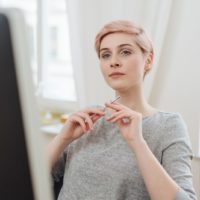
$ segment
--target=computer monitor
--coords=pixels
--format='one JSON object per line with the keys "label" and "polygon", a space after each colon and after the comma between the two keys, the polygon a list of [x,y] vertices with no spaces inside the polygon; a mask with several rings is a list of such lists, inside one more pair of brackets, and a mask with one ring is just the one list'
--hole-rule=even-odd
{"label": "computer monitor", "polygon": [[42,135],[39,129],[39,119],[34,95],[29,56],[29,51],[26,39],[27,38],[26,27],[22,13],[16,9],[8,9],[4,10],[0,9],[0,160],[0,199],[8,200],[13,199],[18,199],[31,200],[35,199],[40,200],[52,200],[51,180],[47,165],[47,159],[45,155],[45,147]]}

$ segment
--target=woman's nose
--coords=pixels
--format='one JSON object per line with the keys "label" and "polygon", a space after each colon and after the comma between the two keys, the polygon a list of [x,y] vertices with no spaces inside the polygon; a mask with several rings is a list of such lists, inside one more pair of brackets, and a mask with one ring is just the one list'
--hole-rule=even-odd
{"label": "woman's nose", "polygon": [[113,56],[111,60],[110,67],[120,67],[121,65],[119,59],[118,60],[116,56]]}
{"label": "woman's nose", "polygon": [[111,67],[120,67],[120,64],[116,63],[112,64],[111,63]]}

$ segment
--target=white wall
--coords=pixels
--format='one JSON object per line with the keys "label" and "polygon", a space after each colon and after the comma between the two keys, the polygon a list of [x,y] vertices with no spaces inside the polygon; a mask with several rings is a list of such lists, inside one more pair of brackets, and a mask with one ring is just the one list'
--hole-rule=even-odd
{"label": "white wall", "polygon": [[[197,144],[199,130],[200,114],[200,61],[199,57],[200,49],[200,42],[199,38],[200,32],[199,15],[198,4],[190,1],[182,1],[181,9],[175,9],[180,6],[178,2],[173,6],[175,7],[171,14],[171,20],[169,21],[168,32],[167,32],[164,45],[159,62],[158,70],[155,78],[152,92],[150,98],[150,103],[160,108],[165,110],[181,112],[188,125],[189,130],[195,153],[198,151],[198,142]],[[177,19],[175,24],[174,19]]]}

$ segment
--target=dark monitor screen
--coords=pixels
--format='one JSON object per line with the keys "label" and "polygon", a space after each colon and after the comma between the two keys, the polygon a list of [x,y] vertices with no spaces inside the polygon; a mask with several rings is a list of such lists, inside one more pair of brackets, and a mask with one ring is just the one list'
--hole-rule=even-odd
{"label": "dark monitor screen", "polygon": [[28,154],[26,145],[24,127],[22,117],[22,111],[20,105],[20,101],[17,80],[13,50],[13,46],[11,38],[9,22],[8,18],[3,14],[0,13],[0,161],[0,191],[1,199],[4,200],[19,199],[30,200],[34,199],[33,189],[31,179],[31,174],[29,166],[28,158]]}

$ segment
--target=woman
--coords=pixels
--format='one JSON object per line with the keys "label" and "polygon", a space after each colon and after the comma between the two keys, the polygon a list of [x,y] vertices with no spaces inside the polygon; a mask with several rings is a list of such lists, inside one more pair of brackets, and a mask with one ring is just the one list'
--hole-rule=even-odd
{"label": "woman", "polygon": [[120,97],[117,102],[111,103],[105,103],[105,108],[101,106],[87,108],[72,114],[67,121],[61,132],[49,145],[49,162],[52,169],[52,173],[55,180],[59,180],[60,177],[64,176],[64,182],[58,198],[60,200],[85,199],[96,200],[100,199],[111,200],[145,200],[149,199],[158,200],[187,200],[196,199],[192,183],[191,164],[192,152],[190,142],[185,124],[180,114],[161,111],[149,105],[144,96],[143,91],[143,81],[147,73],[151,70],[154,54],[152,45],[143,29],[134,23],[127,21],[119,20],[106,24],[96,36],[95,46],[100,62],[100,67],[105,80],[110,87],[116,92],[116,96]]}

